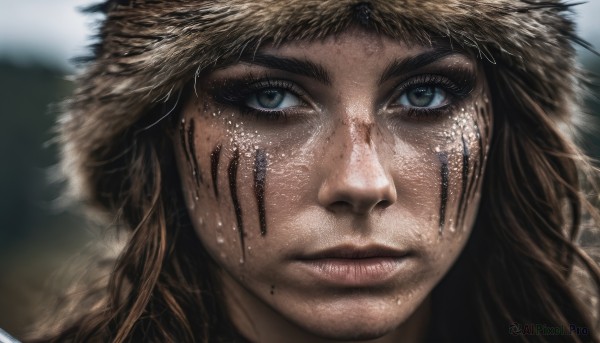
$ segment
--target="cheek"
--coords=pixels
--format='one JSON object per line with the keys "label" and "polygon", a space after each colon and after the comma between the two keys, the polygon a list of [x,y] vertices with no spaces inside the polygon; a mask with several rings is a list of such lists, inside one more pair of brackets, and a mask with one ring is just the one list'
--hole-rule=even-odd
{"label": "cheek", "polygon": [[[177,148],[177,158],[188,210],[193,224],[204,245],[214,258],[221,261],[226,265],[241,265],[245,263],[248,256],[254,253],[252,249],[260,248],[269,233],[268,219],[271,214],[267,209],[268,193],[277,182],[277,176],[272,179],[269,166],[274,155],[269,153],[272,142],[267,138],[249,130],[239,117],[216,108],[204,105],[197,100],[186,107],[183,118],[180,123]],[[286,159],[284,154],[279,159]]]}
{"label": "cheek", "polygon": [[491,110],[489,102],[483,94],[469,106],[465,108],[453,119],[453,123],[444,133],[446,141],[442,148],[436,148],[438,159],[438,190],[439,194],[438,239],[426,241],[429,246],[427,250],[431,252],[432,262],[445,269],[449,268],[462,249],[468,238],[477,215],[482,182],[491,136]]}

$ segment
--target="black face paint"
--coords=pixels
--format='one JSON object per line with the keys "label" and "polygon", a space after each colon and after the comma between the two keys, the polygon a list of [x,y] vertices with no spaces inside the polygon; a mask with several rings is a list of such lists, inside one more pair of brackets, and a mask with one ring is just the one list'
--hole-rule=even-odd
{"label": "black face paint", "polygon": [[462,186],[461,195],[458,208],[456,222],[457,227],[460,227],[463,215],[465,202],[467,193],[467,188],[469,173],[469,165],[470,153],[467,141],[466,143],[463,133],[461,136],[463,146],[462,159]]}
{"label": "black face paint", "polygon": [[218,170],[221,152],[222,146],[218,144],[211,153],[210,157],[211,161],[211,173],[214,193],[216,198],[220,197],[219,196],[218,187]]}
{"label": "black face paint", "polygon": [[[478,152],[479,157],[477,161],[476,159],[473,166],[473,174],[469,182],[467,189],[467,195],[466,197],[467,205],[470,200],[475,190],[475,186],[481,178],[483,168],[484,158],[484,153],[482,137],[480,130],[479,120],[475,120],[476,136],[478,144],[479,154]],[[463,218],[466,213],[466,207],[464,210]]]}
{"label": "black face paint", "polygon": [[491,136],[491,127],[489,123],[488,112],[491,112],[491,109],[484,107],[479,108],[480,113],[479,114],[484,124],[484,132],[487,138]]}
{"label": "black face paint", "polygon": [[195,146],[195,122],[191,119],[190,125],[188,129],[188,143],[193,169],[193,174],[197,187],[203,182],[201,174],[199,170]]}
{"label": "black face paint", "polygon": [[188,149],[186,142],[185,129],[185,120],[182,120],[180,126],[180,139],[182,147],[185,153],[186,162],[191,163],[190,157]]}
{"label": "black face paint", "polygon": [[267,232],[266,218],[265,203],[265,182],[266,178],[267,158],[264,150],[257,149],[255,158],[254,167],[254,190],[258,208],[259,219],[261,234],[263,236],[265,236]]}
{"label": "black face paint", "polygon": [[242,213],[237,192],[237,174],[239,163],[239,150],[236,148],[233,153],[233,157],[229,164],[228,169],[229,183],[232,200],[237,222],[240,239],[241,246],[242,250],[242,260],[245,260],[245,253],[244,230],[243,226]]}
{"label": "black face paint", "polygon": [[484,155],[484,149],[482,137],[479,125],[476,125],[476,136],[478,141],[479,155],[479,168],[477,171],[477,179],[480,179],[483,168],[485,156]]}
{"label": "black face paint", "polygon": [[440,209],[439,228],[439,232],[441,236],[445,223],[445,217],[446,209],[448,198],[449,174],[448,163],[448,156],[446,152],[442,152],[437,155],[441,164],[441,198]]}

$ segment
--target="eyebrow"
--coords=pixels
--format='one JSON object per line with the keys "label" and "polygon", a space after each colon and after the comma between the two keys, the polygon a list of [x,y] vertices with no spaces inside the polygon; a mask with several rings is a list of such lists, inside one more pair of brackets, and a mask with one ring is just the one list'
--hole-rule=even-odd
{"label": "eyebrow", "polygon": [[402,75],[408,72],[422,68],[441,59],[454,54],[458,54],[459,52],[455,50],[444,48],[431,50],[412,57],[397,59],[390,63],[383,73],[379,81],[380,85],[381,84],[391,79]]}
{"label": "eyebrow", "polygon": [[313,78],[327,85],[331,85],[331,78],[323,66],[309,61],[293,58],[280,57],[266,54],[255,54],[251,56],[243,56],[240,61],[247,63],[280,70]]}

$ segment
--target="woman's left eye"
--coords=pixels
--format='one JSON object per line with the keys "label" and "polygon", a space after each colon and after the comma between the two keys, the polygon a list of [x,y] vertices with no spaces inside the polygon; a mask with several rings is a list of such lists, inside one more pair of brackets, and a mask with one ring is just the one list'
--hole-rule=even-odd
{"label": "woman's left eye", "polygon": [[448,95],[446,91],[439,86],[422,85],[420,86],[413,87],[404,91],[396,102],[396,104],[409,108],[416,108],[431,109],[441,107],[448,103]]}
{"label": "woman's left eye", "polygon": [[297,106],[304,104],[298,97],[291,92],[281,88],[266,88],[255,91],[246,98],[245,105],[251,108],[262,111],[275,111]]}

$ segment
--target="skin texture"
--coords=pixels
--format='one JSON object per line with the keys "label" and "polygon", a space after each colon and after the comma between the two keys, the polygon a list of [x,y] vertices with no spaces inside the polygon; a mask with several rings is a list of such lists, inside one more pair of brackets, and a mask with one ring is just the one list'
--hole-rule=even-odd
{"label": "skin texture", "polygon": [[[322,77],[309,76],[245,61],[218,69],[201,78],[181,117],[182,133],[174,138],[183,190],[193,225],[208,252],[217,263],[227,305],[234,324],[243,335],[256,342],[352,340],[372,340],[379,342],[417,342],[423,340],[431,308],[430,292],[456,260],[470,234],[478,206],[480,182],[491,130],[491,116],[485,80],[473,57],[465,52],[446,53],[421,68],[405,70],[382,82],[382,77],[392,62],[436,50],[431,47],[404,44],[366,32],[355,30],[317,42],[296,42],[260,49],[258,54],[297,59],[319,65]],[[215,96],[235,80],[266,78],[294,83],[297,101],[283,110],[286,119],[248,112]],[[424,74],[469,79],[471,86],[463,96],[447,96],[435,115],[412,114],[399,102],[401,86]],[[377,264],[353,264],[359,256],[337,261],[306,259],[333,247],[350,252],[375,246],[388,248],[401,255]],[[256,105],[255,96],[246,95],[243,105]]]}

